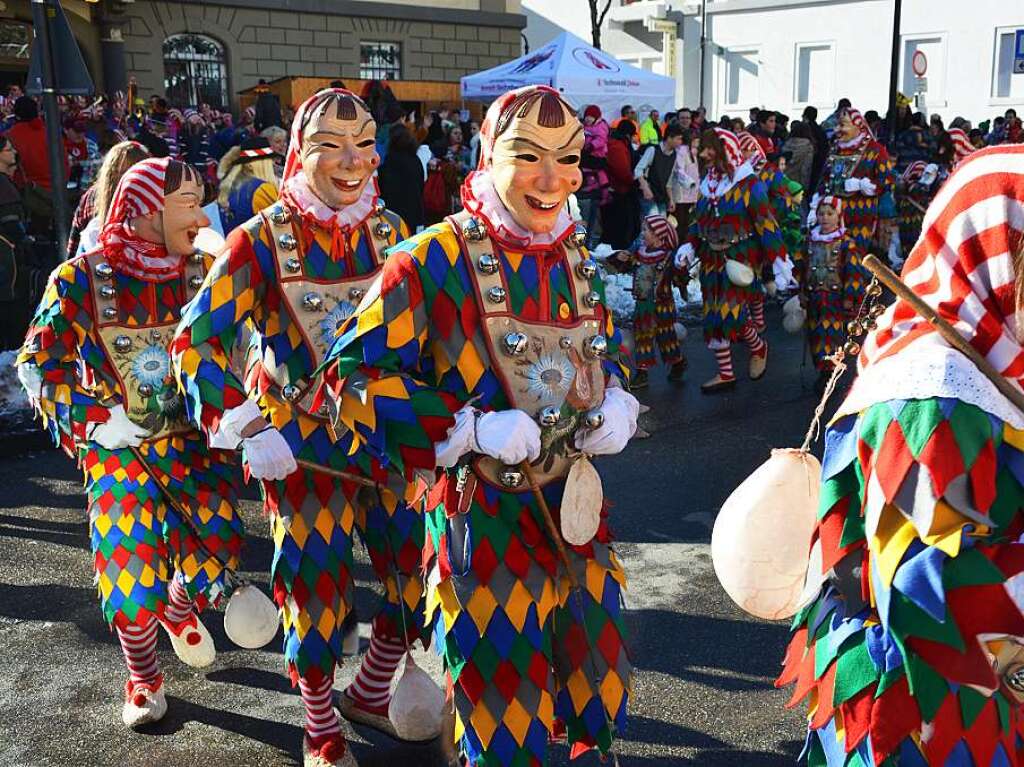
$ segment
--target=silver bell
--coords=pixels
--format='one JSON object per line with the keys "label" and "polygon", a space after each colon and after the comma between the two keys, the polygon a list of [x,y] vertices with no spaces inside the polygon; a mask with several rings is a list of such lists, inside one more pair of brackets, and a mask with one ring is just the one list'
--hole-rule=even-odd
{"label": "silver bell", "polygon": [[572,341],[571,337],[567,336],[562,336],[559,340],[559,347],[563,349],[569,349],[572,345]]}
{"label": "silver bell", "polygon": [[103,308],[102,314],[105,319],[114,319],[118,316],[117,308],[110,306]]}
{"label": "silver bell", "polygon": [[486,229],[479,219],[475,217],[471,217],[462,224],[462,232],[464,237],[470,241],[482,241],[487,235]]}
{"label": "silver bell", "polygon": [[139,385],[138,390],[140,394],[144,397],[150,397],[154,392],[154,387],[150,384],[144,383]]}
{"label": "silver bell", "polygon": [[499,259],[492,254],[482,254],[478,260],[478,268],[480,272],[486,275],[493,275],[499,270]]}
{"label": "silver bell", "polygon": [[524,479],[523,473],[516,467],[512,466],[504,466],[498,473],[498,479],[501,485],[507,488],[515,488],[521,485]]}
{"label": "silver bell", "polygon": [[296,401],[299,397],[301,393],[299,387],[293,384],[287,384],[282,389],[282,395],[287,401],[292,402]]}
{"label": "silver bell", "polygon": [[281,226],[290,223],[290,216],[287,210],[281,207],[271,213],[270,218],[273,224]]}
{"label": "silver bell", "polygon": [[194,275],[190,277],[188,283],[190,288],[194,290],[198,290],[202,286],[204,278],[200,275]]}
{"label": "silver bell", "polygon": [[527,350],[528,344],[528,338],[524,333],[512,332],[504,336],[503,341],[503,346],[504,352],[510,356],[515,356],[523,354]]}
{"label": "silver bell", "polygon": [[318,311],[322,309],[323,305],[323,299],[318,293],[310,291],[303,295],[302,300],[303,308],[307,311]]}
{"label": "silver bell", "polygon": [[116,294],[115,290],[112,286],[108,285],[103,285],[100,289],[100,295],[103,299],[110,300],[114,298]]}
{"label": "silver bell", "polygon": [[356,302],[361,301],[364,296],[366,292],[363,288],[354,287],[349,290],[348,296],[351,301]]}
{"label": "silver bell", "polygon": [[205,256],[202,251],[196,250],[191,256],[191,261],[195,264],[203,264],[205,260]]}
{"label": "silver bell", "polygon": [[583,300],[585,305],[591,308],[596,307],[600,302],[600,294],[596,291],[591,291],[584,295]]}
{"label": "silver bell", "polygon": [[373,215],[379,218],[383,216],[387,209],[386,203],[382,200],[378,199],[374,204]]}
{"label": "silver bell", "polygon": [[1024,692],[1024,666],[1018,668],[1005,677],[1009,687],[1018,692]]}
{"label": "silver bell", "polygon": [[499,304],[504,302],[506,298],[506,292],[504,288],[500,286],[492,286],[488,291],[487,295],[490,302],[497,304]]}
{"label": "silver bell", "polygon": [[301,264],[297,258],[292,257],[286,260],[284,266],[286,270],[291,273],[295,273],[299,272],[301,268]]}
{"label": "silver bell", "polygon": [[160,342],[162,338],[162,332],[156,329],[151,329],[149,335],[149,339],[151,343],[156,344]]}
{"label": "silver bell", "polygon": [[598,269],[596,261],[588,257],[577,264],[576,271],[581,278],[588,280],[592,279],[597,275]]}
{"label": "silver bell", "polygon": [[587,355],[592,358],[603,358],[607,353],[607,339],[601,335],[596,335],[588,338],[584,344],[584,349]]}
{"label": "silver bell", "polygon": [[102,279],[107,280],[111,279],[113,272],[113,268],[108,264],[106,262],[97,264],[94,271],[96,275]]}
{"label": "silver bell", "polygon": [[130,337],[126,335],[118,335],[114,340],[114,346],[116,351],[123,353],[129,351],[132,347],[132,341]]}
{"label": "silver bell", "polygon": [[561,417],[560,408],[555,406],[545,406],[540,412],[538,416],[538,423],[543,427],[552,427],[558,424]]}
{"label": "silver bell", "polygon": [[297,246],[297,242],[295,238],[292,234],[282,234],[278,240],[279,246],[283,249],[289,251],[294,250]]}
{"label": "silver bell", "polygon": [[576,224],[573,231],[570,235],[568,239],[570,246],[577,249],[582,247],[585,245],[587,237],[587,232],[586,227],[581,224]]}
{"label": "silver bell", "polygon": [[593,410],[586,413],[585,420],[586,426],[590,429],[598,429],[604,424],[604,416],[602,411],[598,410]]}
{"label": "silver bell", "polygon": [[374,231],[377,237],[382,238],[388,238],[393,231],[391,225],[385,221],[381,221],[374,226]]}

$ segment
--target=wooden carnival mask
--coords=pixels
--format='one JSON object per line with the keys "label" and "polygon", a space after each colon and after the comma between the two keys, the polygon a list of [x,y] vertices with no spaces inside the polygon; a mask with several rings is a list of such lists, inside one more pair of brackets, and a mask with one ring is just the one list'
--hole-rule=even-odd
{"label": "wooden carnival mask", "polygon": [[183,163],[169,163],[164,184],[165,188],[162,209],[136,218],[131,225],[139,237],[154,242],[162,242],[170,255],[184,257],[194,253],[194,244],[200,229],[210,226],[210,221],[202,209],[205,193],[203,182],[193,167]]}
{"label": "wooden carnival mask", "polygon": [[570,195],[581,186],[582,177],[579,165],[584,142],[583,125],[556,93],[543,90],[525,94],[513,100],[502,109],[493,126],[494,138],[488,162],[489,170],[498,196],[517,223],[533,233],[551,233]]}
{"label": "wooden carnival mask", "polygon": [[343,95],[326,101],[309,120],[302,134],[301,162],[303,171],[312,189],[323,202],[335,209],[340,209],[357,202],[380,162],[375,143],[376,122],[358,99]]}

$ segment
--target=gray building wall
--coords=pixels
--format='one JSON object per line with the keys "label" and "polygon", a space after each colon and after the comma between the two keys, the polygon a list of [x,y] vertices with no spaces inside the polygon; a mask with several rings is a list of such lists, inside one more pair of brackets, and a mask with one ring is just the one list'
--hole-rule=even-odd
{"label": "gray building wall", "polygon": [[359,41],[393,41],[402,43],[402,80],[456,81],[464,75],[499,64],[520,55],[520,31],[526,19],[518,14],[494,13],[440,12],[435,9],[378,3],[368,4],[379,16],[364,15],[365,6],[359,14],[330,13],[320,9],[335,7],[352,10],[356,3],[305,3],[311,10],[276,11],[259,5],[280,7],[284,3],[250,2],[247,8],[235,3],[153,2],[142,0],[127,6],[123,21],[124,46],[127,72],[137,78],[141,94],[163,93],[162,41],[168,36],[187,32],[208,35],[223,43],[227,54],[228,88],[233,103],[237,104],[237,93],[256,84],[260,78],[270,80],[285,76],[309,76],[347,79],[359,77]]}

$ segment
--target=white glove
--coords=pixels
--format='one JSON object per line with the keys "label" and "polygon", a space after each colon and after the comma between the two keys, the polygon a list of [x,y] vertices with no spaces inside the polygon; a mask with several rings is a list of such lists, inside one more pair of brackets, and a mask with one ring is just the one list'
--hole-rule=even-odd
{"label": "white glove", "polygon": [[257,479],[282,480],[297,469],[297,464],[288,443],[276,428],[270,428],[242,440],[244,458],[249,466],[251,476]]}
{"label": "white glove", "polygon": [[597,429],[580,431],[575,438],[575,446],[583,452],[594,455],[606,455],[617,454],[623,450],[631,437],[636,433],[639,410],[639,403],[635,397],[620,387],[606,389],[604,400],[599,409],[604,417],[603,424]]}
{"label": "white glove", "polygon": [[691,243],[684,243],[676,252],[674,262],[675,268],[683,270],[688,270],[691,264],[696,258],[695,251]]}
{"label": "white glove", "polygon": [[782,259],[777,258],[772,263],[774,277],[774,281],[778,290],[786,290],[798,286],[794,276],[794,265],[788,254]]}
{"label": "white glove", "polygon": [[456,423],[449,431],[447,439],[434,447],[438,467],[452,467],[465,453],[474,452],[486,454],[508,465],[515,465],[526,459],[533,461],[539,457],[541,448],[540,439],[540,426],[522,410],[514,409],[494,412],[480,413],[470,406],[466,406],[456,413]]}
{"label": "white glove", "polygon": [[846,179],[844,183],[844,188],[847,193],[853,193],[860,192],[862,187],[861,186],[862,178],[852,177]]}
{"label": "white glove", "polygon": [[32,402],[39,402],[43,382],[43,378],[38,366],[32,363],[23,363],[17,367],[17,376],[27,394]]}
{"label": "white glove", "polygon": [[119,449],[139,446],[150,432],[129,419],[122,405],[118,404],[109,409],[109,420],[104,423],[94,423],[87,429],[87,439],[100,445],[109,450]]}
{"label": "white glove", "polygon": [[808,216],[806,221],[808,228],[813,228],[816,223],[816,211],[821,198],[819,194],[815,193],[811,199]]}
{"label": "white glove", "polygon": [[248,399],[239,406],[226,410],[221,417],[216,430],[210,433],[208,442],[210,447],[228,450],[235,450],[242,441],[242,430],[253,421],[263,416],[256,403]]}
{"label": "white glove", "polygon": [[864,177],[859,179],[860,183],[860,191],[866,196],[876,196],[878,191],[876,185],[868,178]]}

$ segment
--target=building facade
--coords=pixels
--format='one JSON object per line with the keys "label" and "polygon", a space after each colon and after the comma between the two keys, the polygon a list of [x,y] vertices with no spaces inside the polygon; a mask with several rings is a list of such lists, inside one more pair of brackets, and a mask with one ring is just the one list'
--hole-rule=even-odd
{"label": "building facade", "polygon": [[[288,0],[218,0],[211,2],[196,0],[103,0],[95,3],[61,0],[98,91],[123,89],[131,76],[137,80],[141,97],[160,93],[179,105],[206,103],[237,108],[238,93],[265,79],[304,77],[458,82],[459,77],[519,56],[524,19],[517,0],[431,0],[430,4],[403,0]],[[0,54],[5,26],[13,33],[31,20],[28,0],[0,1]],[[0,56],[0,83],[16,81],[19,70],[27,68],[27,51],[22,59]]]}
{"label": "building facade", "polygon": [[[893,0],[708,0],[706,11],[706,41],[703,57],[700,46],[703,12],[700,0],[612,0],[602,47],[616,57],[677,79],[677,103],[695,106],[702,100],[712,114],[744,115],[751,106],[763,106],[796,115],[808,104],[829,112],[844,95],[861,108],[882,111],[887,107],[893,22]],[[924,85],[920,106],[947,119],[960,114],[976,122],[1011,107],[1024,111],[1024,74],[1013,74],[1014,32],[1024,26],[1024,2],[975,0],[967,7],[952,0],[903,0],[900,34],[899,90],[911,96]],[[589,38],[589,21],[563,13],[561,0],[524,0],[523,7],[529,21],[524,34],[534,46],[545,42],[536,32],[549,26],[561,26]],[[923,52],[928,65],[923,85],[913,73],[914,53]],[[666,56],[667,23],[676,25],[677,34]]]}

